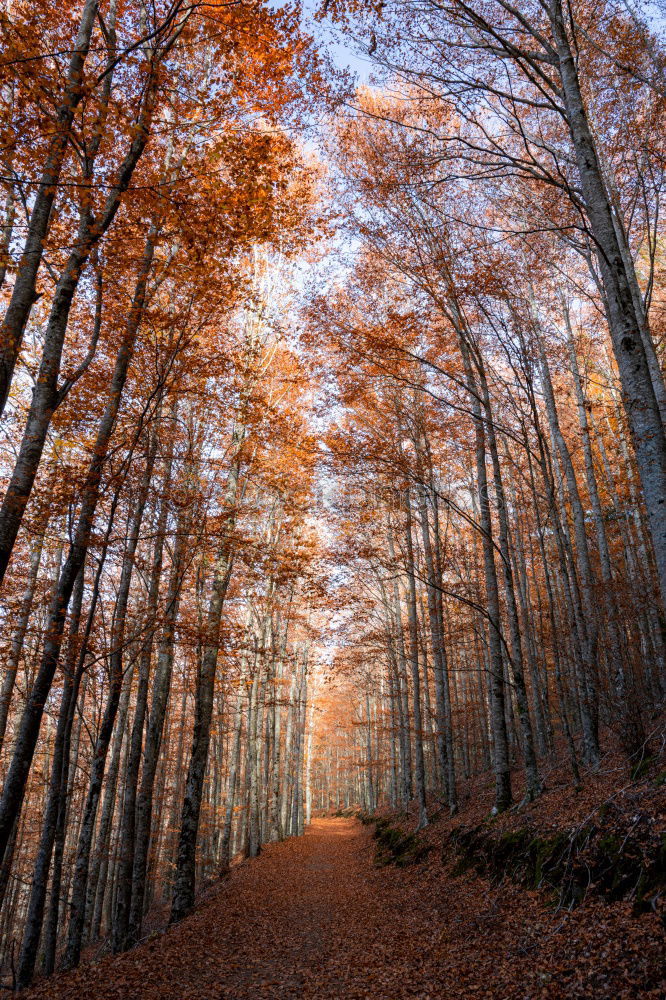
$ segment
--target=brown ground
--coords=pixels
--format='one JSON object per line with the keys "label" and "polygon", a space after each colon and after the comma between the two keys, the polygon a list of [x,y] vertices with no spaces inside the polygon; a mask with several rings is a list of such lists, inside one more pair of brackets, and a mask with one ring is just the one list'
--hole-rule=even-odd
{"label": "brown ground", "polygon": [[472,874],[453,878],[433,851],[426,863],[403,869],[374,867],[371,831],[352,819],[317,819],[302,838],[267,847],[259,858],[235,868],[186,921],[128,953],[48,980],[24,996],[52,1000],[203,1000],[294,998],[325,1000],[332,998],[395,1000],[411,997],[425,998],[511,1000],[578,998],[588,1000],[664,997],[666,981],[656,982],[663,957],[660,923],[654,914],[631,918],[629,905],[588,901],[571,915],[546,909],[541,896],[509,884],[495,888]]}

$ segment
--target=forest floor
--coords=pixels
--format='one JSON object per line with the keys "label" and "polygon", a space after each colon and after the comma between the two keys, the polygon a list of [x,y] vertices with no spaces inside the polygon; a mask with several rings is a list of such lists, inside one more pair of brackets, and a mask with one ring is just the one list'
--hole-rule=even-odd
{"label": "forest floor", "polygon": [[[266,847],[259,858],[243,863],[205,893],[194,913],[179,925],[152,937],[125,955],[106,958],[39,984],[27,995],[33,1000],[207,1000],[281,998],[378,998],[384,1000],[407,998],[487,998],[493,1000],[663,998],[665,994],[663,924],[658,914],[649,912],[634,917],[630,902],[609,903],[590,893],[576,910],[555,910],[538,890],[528,890],[507,879],[498,884],[469,871],[457,875],[454,864],[431,846],[422,858],[407,867],[378,866],[372,825],[363,826],[356,818],[316,818],[303,837]],[[442,844],[449,818],[428,828],[425,844]]]}

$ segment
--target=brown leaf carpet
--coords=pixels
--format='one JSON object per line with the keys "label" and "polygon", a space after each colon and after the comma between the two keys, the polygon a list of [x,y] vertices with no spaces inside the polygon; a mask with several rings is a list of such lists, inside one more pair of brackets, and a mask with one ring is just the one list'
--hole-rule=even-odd
{"label": "brown leaf carpet", "polygon": [[496,887],[470,874],[453,878],[433,854],[425,864],[404,869],[375,868],[371,830],[350,819],[316,819],[303,837],[266,847],[259,858],[236,867],[184,922],[122,956],[108,958],[41,983],[23,996],[35,1000],[204,1000],[283,998],[376,998],[394,1000],[405,998],[489,998],[493,1000],[576,997],[586,1000],[661,997],[666,995],[654,975],[663,959],[661,930],[657,916],[631,917],[628,906],[613,907],[591,901],[572,914],[552,912],[541,897],[510,884]]}

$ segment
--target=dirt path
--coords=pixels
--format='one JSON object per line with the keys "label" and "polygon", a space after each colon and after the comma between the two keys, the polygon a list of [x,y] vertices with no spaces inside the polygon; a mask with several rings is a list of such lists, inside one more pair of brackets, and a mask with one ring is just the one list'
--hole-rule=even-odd
{"label": "dirt path", "polygon": [[[480,879],[444,880],[439,864],[401,870],[374,868],[370,831],[351,819],[316,820],[303,837],[267,847],[258,859],[239,866],[185,922],[122,956],[107,959],[42,983],[25,997],[53,1000],[262,1000],[272,998],[401,1000],[405,998],[487,998],[491,1000],[576,997],[658,996],[651,993],[623,992],[616,983],[608,994],[592,969],[578,988],[581,960],[596,942],[562,933],[561,919],[546,915],[538,900],[505,885],[501,896]],[[599,975],[603,976],[615,957],[607,950],[600,956]]]}

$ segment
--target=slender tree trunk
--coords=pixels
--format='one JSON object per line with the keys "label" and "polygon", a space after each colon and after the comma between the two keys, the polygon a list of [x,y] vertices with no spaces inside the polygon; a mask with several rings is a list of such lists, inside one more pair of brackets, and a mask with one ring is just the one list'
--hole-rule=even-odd
{"label": "slender tree trunk", "polygon": [[83,488],[78,520],[72,544],[49,609],[49,620],[41,663],[20,723],[13,757],[5,782],[0,808],[0,857],[4,852],[14,816],[20,812],[46,701],[51,688],[60,653],[65,619],[75,580],[85,560],[99,497],[101,479],[131,360],[145,300],[146,284],[154,250],[154,233],[146,245],[142,270],[138,280],[124,337],[119,348],[109,389],[109,396],[99,424],[91,461]]}
{"label": "slender tree trunk", "polygon": [[221,840],[218,864],[220,873],[224,874],[228,871],[230,863],[230,851],[232,827],[240,760],[245,676],[241,674],[234,719],[234,727],[233,740],[230,758],[223,832]]}
{"label": "slender tree trunk", "polygon": [[286,836],[291,835],[290,818],[291,795],[294,777],[293,764],[293,723],[295,710],[294,706],[296,694],[296,676],[293,672],[291,681],[285,738],[284,771],[282,786],[281,824]]}
{"label": "slender tree trunk", "polygon": [[11,699],[27,630],[31,615],[46,529],[46,524],[33,545],[30,557],[30,569],[28,579],[18,614],[0,695],[0,750],[4,742]]}
{"label": "slender tree trunk", "polygon": [[78,965],[82,945],[86,910],[90,857],[98,806],[101,794],[107,755],[112,736],[120,702],[123,682],[122,657],[119,649],[116,656],[112,651],[112,665],[109,684],[109,690],[102,723],[95,747],[88,791],[84,809],[76,857],[70,905],[70,915],[67,942],[62,968],[70,969]]}
{"label": "slender tree trunk", "polygon": [[559,69],[568,124],[575,152],[585,205],[596,247],[604,288],[612,343],[622,385],[625,405],[645,501],[657,568],[662,604],[666,608],[666,438],[641,331],[641,317],[637,316],[632,294],[632,283],[629,279],[614,224],[612,208],[582,96],[577,67],[566,26],[567,20],[561,0],[554,0],[548,10],[559,61]]}
{"label": "slender tree trunk", "polygon": [[[173,457],[173,435],[171,435],[165,462],[165,468],[162,489],[162,498],[155,528],[155,538],[146,609],[146,618],[148,634],[141,645],[136,700],[128,753],[123,797],[122,824],[119,839],[119,862],[117,874],[117,890],[113,926],[112,946],[115,953],[124,950],[127,945],[132,894],[132,879],[135,845],[138,781],[148,700],[149,677],[154,641],[154,623],[157,616],[167,522],[169,509],[168,496],[171,480]],[[176,419],[178,406],[174,403],[171,413],[172,421]],[[155,461],[154,451],[149,461],[151,472]],[[152,448],[157,445],[158,437],[155,433]]]}
{"label": "slender tree trunk", "polygon": [[583,666],[584,670],[583,678],[589,722],[586,733],[586,758],[589,766],[595,770],[599,762],[597,686],[597,665],[598,643],[597,609],[594,597],[594,580],[585,525],[585,516],[574,469],[569,450],[561,430],[549,368],[541,337],[537,334],[540,357],[543,393],[552,436],[563,466],[571,505],[576,543],[577,562],[580,572],[580,582],[584,608],[583,639],[585,645]]}
{"label": "slender tree trunk", "polygon": [[68,141],[76,110],[84,96],[83,74],[99,6],[98,0],[85,0],[70,60],[62,101],[56,112],[56,126],[49,147],[30,216],[25,244],[17,269],[12,295],[0,329],[0,416],[4,410],[24,332],[32,307],[37,299],[36,286],[39,268],[43,257],[45,240],[49,230],[53,205],[58,189],[58,184],[68,145]]}
{"label": "slender tree trunk", "polygon": [[425,827],[428,823],[426,804],[425,773],[422,736],[423,730],[421,711],[420,677],[418,647],[418,631],[415,575],[412,536],[411,500],[407,491],[406,500],[406,518],[405,535],[406,569],[408,580],[408,615],[410,642],[410,655],[412,678],[413,711],[415,740],[415,778],[418,813],[417,830]]}
{"label": "slender tree trunk", "polygon": [[153,799],[155,782],[170,690],[174,656],[175,630],[185,566],[186,547],[188,536],[189,513],[181,509],[176,530],[176,538],[168,587],[164,620],[153,684],[152,701],[145,743],[141,783],[136,805],[136,831],[132,873],[132,889],[126,946],[130,947],[139,941],[143,921],[149,853],[153,820]]}
{"label": "slender tree trunk", "polygon": [[564,309],[567,332],[567,345],[576,398],[585,465],[586,479],[595,526],[603,589],[603,598],[606,608],[609,637],[608,654],[612,669],[612,678],[616,701],[616,715],[620,718],[622,727],[622,742],[629,755],[635,753],[645,741],[639,716],[630,694],[624,659],[625,637],[621,629],[619,613],[616,601],[610,554],[594,465],[586,404],[570,322],[568,309],[565,303]]}
{"label": "slender tree trunk", "polygon": [[69,633],[69,651],[64,673],[64,684],[59,713],[47,800],[38,851],[33,871],[32,884],[18,968],[17,985],[20,990],[30,985],[34,971],[42,928],[49,872],[63,788],[62,782],[65,753],[68,749],[73,718],[72,703],[76,700],[84,663],[79,663],[78,669],[74,669],[77,658],[76,639],[79,629],[84,586],[84,571],[82,567],[76,584]]}
{"label": "slender tree trunk", "polygon": [[183,805],[174,894],[170,921],[175,922],[183,918],[192,908],[195,894],[196,852],[203,784],[208,757],[216,669],[219,649],[219,633],[223,606],[232,570],[233,555],[228,538],[235,524],[240,470],[238,453],[245,434],[243,426],[237,425],[234,435],[234,457],[230,471],[225,500],[225,505],[230,512],[226,520],[223,543],[217,559],[206,625],[206,646],[196,689],[194,731]]}
{"label": "slender tree trunk", "polygon": [[99,936],[104,898],[107,891],[112,891],[107,882],[113,830],[112,826],[117,798],[117,787],[123,749],[126,744],[126,727],[134,669],[133,663],[127,673],[118,710],[118,719],[111,746],[111,759],[106,777],[103,803],[93,860],[86,888],[84,931],[84,940],[94,940]]}
{"label": "slender tree trunk", "polygon": [[456,781],[452,710],[450,687],[450,674],[444,634],[445,623],[443,586],[442,549],[440,532],[438,492],[435,486],[432,470],[432,460],[429,453],[429,446],[426,438],[426,445],[430,467],[433,516],[433,558],[436,588],[435,598],[440,639],[440,648],[442,653],[444,710],[446,723],[445,736],[447,746],[448,780],[448,803],[451,816],[458,812]]}
{"label": "slender tree trunk", "polygon": [[445,795],[452,815],[457,811],[457,802],[454,764],[449,758],[449,749],[453,747],[449,732],[451,723],[448,666],[443,638],[443,621],[441,616],[442,606],[437,599],[437,576],[431,540],[425,489],[420,489],[419,494],[419,509],[427,578],[427,593],[428,613],[432,644],[437,716],[437,737],[436,742],[439,760],[439,767]]}
{"label": "slender tree trunk", "polygon": [[512,800],[508,740],[505,709],[504,667],[503,663],[500,606],[495,560],[492,522],[486,468],[486,437],[480,400],[465,338],[462,334],[459,339],[471,402],[475,432],[477,487],[486,590],[488,620],[490,713],[493,743],[493,759],[495,775],[495,812],[501,812],[508,808]]}
{"label": "slender tree trunk", "polygon": [[506,501],[490,399],[482,356],[477,351],[476,361],[484,408],[487,420],[487,440],[492,463],[497,509],[499,545],[511,646],[511,671],[521,729],[521,741],[525,765],[526,777],[525,801],[533,801],[541,792],[541,782],[539,776],[523,666],[523,648],[518,615],[511,561],[510,538]]}
{"label": "slender tree trunk", "polygon": [[409,728],[409,718],[406,659],[402,621],[402,607],[397,574],[396,560],[392,530],[388,525],[387,534],[388,549],[391,563],[395,568],[392,581],[395,627],[395,637],[397,649],[397,691],[399,700],[401,725],[400,736],[401,766],[401,799],[403,808],[406,808],[413,795],[411,751]]}
{"label": "slender tree trunk", "polygon": [[[143,109],[129,150],[118,172],[99,220],[94,225],[88,214],[82,212],[76,242],[56,287],[47,324],[41,361],[18,455],[0,512],[0,584],[4,577],[29,498],[35,481],[53,414],[64,397],[66,384],[59,390],[58,383],[63,349],[71,309],[81,276],[94,248],[113,221],[148,139],[148,131],[154,97],[154,82],[146,93]],[[152,262],[156,236],[155,228],[151,226],[123,343],[118,356],[114,380],[119,382],[118,388],[112,387],[108,413],[119,402],[145,300],[147,278]],[[119,372],[126,354],[124,376]]]}
{"label": "slender tree trunk", "polygon": [[81,693],[79,708],[81,718],[74,741],[74,752],[71,753],[73,723],[77,700],[76,696],[71,698],[63,752],[60,791],[54,839],[50,902],[44,934],[44,955],[43,968],[45,975],[51,975],[55,968],[57,942],[60,923],[62,874],[67,834],[67,821],[72,793],[73,779],[77,765],[79,737],[86,683],[88,676],[84,671],[89,639],[94,621],[100,592],[100,584],[116,509],[112,507],[101,557],[98,562],[88,610],[86,624],[79,649],[75,677],[80,677],[79,686]]}
{"label": "slender tree trunk", "polygon": [[281,820],[280,805],[281,747],[281,696],[284,656],[285,658],[288,629],[288,621],[284,628],[275,676],[275,687],[273,707],[273,749],[270,814],[269,827],[271,840],[282,841],[284,834]]}
{"label": "slender tree trunk", "polygon": [[246,855],[250,858],[257,857],[260,848],[257,809],[257,724],[259,712],[260,671],[260,662],[257,649],[255,646],[254,664],[248,704],[246,766],[247,788],[246,787],[247,834]]}

